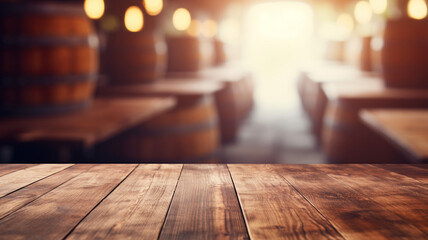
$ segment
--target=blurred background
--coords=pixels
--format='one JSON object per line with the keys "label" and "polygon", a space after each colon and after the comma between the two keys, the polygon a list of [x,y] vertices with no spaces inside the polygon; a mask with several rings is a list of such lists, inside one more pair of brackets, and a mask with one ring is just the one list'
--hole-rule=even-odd
{"label": "blurred background", "polygon": [[[424,162],[427,158],[410,152],[380,131],[384,126],[373,120],[377,113],[370,114],[370,109],[417,109],[423,111],[428,107],[428,27],[426,0],[129,0],[8,1],[1,2],[1,109],[0,128],[1,162],[197,162],[240,163],[387,163]],[[428,136],[424,135],[411,142],[427,148]],[[172,100],[168,107],[155,102],[143,103],[149,99]],[[419,124],[422,128],[413,131],[427,133],[426,124]]]}

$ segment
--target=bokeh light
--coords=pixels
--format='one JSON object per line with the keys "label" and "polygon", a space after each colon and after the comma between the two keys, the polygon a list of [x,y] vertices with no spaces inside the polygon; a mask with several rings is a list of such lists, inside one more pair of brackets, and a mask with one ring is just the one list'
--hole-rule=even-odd
{"label": "bokeh light", "polygon": [[176,9],[173,15],[172,21],[175,28],[180,31],[183,31],[189,28],[191,21],[191,17],[190,13],[187,9],[183,8],[179,8],[177,9]]}
{"label": "bokeh light", "polygon": [[143,14],[140,8],[136,6],[131,6],[126,10],[124,19],[125,27],[131,32],[137,32],[141,30],[143,28],[144,22]]}
{"label": "bokeh light", "polygon": [[102,17],[104,13],[105,7],[104,1],[102,0],[85,0],[84,5],[84,9],[87,16],[92,19],[98,19]]}
{"label": "bokeh light", "polygon": [[424,19],[427,15],[427,5],[425,1],[423,0],[411,0],[408,2],[407,11],[408,15],[410,18],[417,19],[417,20]]}
{"label": "bokeh light", "polygon": [[190,25],[186,31],[190,36],[195,37],[199,36],[201,33],[201,24],[199,20],[193,19],[190,24]]}
{"label": "bokeh light", "polygon": [[347,13],[343,13],[339,15],[337,19],[337,25],[342,29],[345,34],[350,35],[352,32],[354,28],[354,21],[351,15]]}
{"label": "bokeh light", "polygon": [[380,14],[384,13],[387,8],[388,0],[370,0],[370,4],[374,13],[376,14]]}
{"label": "bokeh light", "polygon": [[163,7],[163,0],[143,0],[143,4],[146,10],[147,14],[151,16],[155,16],[159,14],[162,11]]}
{"label": "bokeh light", "polygon": [[370,22],[372,18],[373,13],[371,5],[366,1],[359,1],[356,5],[354,11],[355,19],[361,24],[366,24]]}
{"label": "bokeh light", "polygon": [[202,35],[208,38],[210,38],[214,37],[217,33],[217,24],[214,20],[210,19],[203,21],[202,31]]}

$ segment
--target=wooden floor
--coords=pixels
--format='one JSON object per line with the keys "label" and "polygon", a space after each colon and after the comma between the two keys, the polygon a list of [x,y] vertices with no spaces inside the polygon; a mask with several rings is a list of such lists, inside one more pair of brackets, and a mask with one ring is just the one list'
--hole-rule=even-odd
{"label": "wooden floor", "polygon": [[246,165],[236,164],[222,165],[100,164],[81,165],[63,164],[28,165],[0,165],[0,239],[428,239],[428,166],[424,165]]}
{"label": "wooden floor", "polygon": [[310,128],[309,120],[302,110],[299,103],[290,109],[283,107],[279,110],[266,108],[265,106],[256,105],[255,109],[251,112],[250,116],[246,119],[241,128],[236,142],[223,146],[222,153],[222,158],[224,163],[270,163],[293,164],[315,164],[328,163],[318,146],[315,138]]}

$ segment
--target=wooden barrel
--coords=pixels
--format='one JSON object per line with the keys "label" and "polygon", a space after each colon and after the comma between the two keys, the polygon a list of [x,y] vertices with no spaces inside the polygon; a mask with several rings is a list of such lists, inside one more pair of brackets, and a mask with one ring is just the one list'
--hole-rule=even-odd
{"label": "wooden barrel", "polygon": [[216,93],[215,97],[220,124],[222,141],[223,143],[227,143],[234,142],[237,138],[238,131],[243,119],[245,118],[247,112],[248,106],[247,98],[245,96],[245,81],[232,81],[230,82],[225,82],[225,87],[220,91]]}
{"label": "wooden barrel", "polygon": [[211,65],[214,60],[214,47],[213,43],[210,39],[190,37],[171,37],[167,39],[168,53],[168,66],[167,68],[169,72],[179,71],[197,71]]}
{"label": "wooden barrel", "polygon": [[346,65],[322,65],[321,66],[301,73],[298,79],[298,89],[302,106],[310,120],[313,133],[315,134],[316,139],[320,144],[323,124],[323,118],[327,103],[327,98],[322,88],[326,84],[330,84],[334,83],[341,84],[353,83],[362,81],[362,79],[371,81],[371,80],[379,82],[379,77],[375,74],[364,73],[352,66]]}
{"label": "wooden barrel", "polygon": [[341,163],[399,163],[404,161],[400,154],[387,142],[378,135],[361,123],[358,114],[360,109],[336,102],[337,103],[329,103],[325,112],[322,138],[323,138],[322,146],[325,153],[330,161]]}
{"label": "wooden barrel", "polygon": [[0,111],[4,114],[29,114],[61,112],[82,108],[87,105],[92,97],[98,66],[98,41],[90,21],[85,14],[81,5],[45,3],[36,4],[1,4],[0,17],[1,26],[0,69],[1,74],[0,85]]}
{"label": "wooden barrel", "polygon": [[130,84],[147,83],[152,82],[164,76],[166,69],[167,59],[166,61],[167,50],[164,38],[158,34],[142,32],[127,32],[122,31],[109,34],[106,52],[106,61],[107,66],[106,70],[113,84]]}
{"label": "wooden barrel", "polygon": [[382,62],[384,78],[386,86],[396,88],[428,88],[428,20],[416,20],[404,18],[402,19],[389,20],[387,21],[384,33],[384,42],[382,52]]}
{"label": "wooden barrel", "polygon": [[218,160],[216,155],[219,144],[219,134],[217,120],[217,113],[211,97],[182,96],[178,98],[178,106],[173,110],[157,117],[141,125],[122,136],[110,142],[104,150],[108,153],[108,158],[123,159],[129,161],[136,162],[191,163],[217,162]]}
{"label": "wooden barrel", "polygon": [[359,69],[363,71],[371,71],[373,70],[372,61],[372,49],[371,44],[372,38],[371,36],[361,37],[361,47],[360,60]]}
{"label": "wooden barrel", "polygon": [[216,39],[214,40],[215,58],[215,63],[218,64],[222,64],[228,61],[227,51],[226,47],[226,43],[218,39]]}

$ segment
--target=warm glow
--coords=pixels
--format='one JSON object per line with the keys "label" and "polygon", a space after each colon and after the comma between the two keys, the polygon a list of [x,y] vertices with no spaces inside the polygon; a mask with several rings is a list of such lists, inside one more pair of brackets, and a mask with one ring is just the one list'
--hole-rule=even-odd
{"label": "warm glow", "polygon": [[321,23],[319,28],[319,32],[322,38],[328,40],[339,41],[343,41],[349,39],[352,34],[353,31],[355,26],[354,20],[351,15],[346,13],[341,13],[337,18],[335,22],[333,21],[326,21]]}
{"label": "warm glow", "polygon": [[355,18],[359,23],[364,24],[368,23],[371,21],[372,17],[373,14],[371,5],[366,1],[359,1],[356,5],[354,10]]}
{"label": "warm glow", "polygon": [[293,39],[300,35],[308,29],[302,29],[302,26],[307,24],[302,22],[312,18],[312,9],[308,4],[297,2],[288,2],[288,1],[283,3],[286,7],[282,8],[280,3],[279,5],[267,3],[257,5],[249,10],[249,14],[253,15],[257,18],[252,21],[252,26],[258,33],[260,37],[282,39]]}
{"label": "warm glow", "polygon": [[124,20],[126,28],[131,32],[136,32],[140,31],[143,27],[144,23],[143,14],[141,10],[136,6],[131,6],[126,10]]}
{"label": "warm glow", "polygon": [[344,14],[339,15],[337,19],[337,24],[339,28],[343,29],[344,32],[349,35],[351,34],[354,28],[354,21],[351,15],[346,13],[342,13]]}
{"label": "warm glow", "polygon": [[387,0],[370,0],[370,2],[372,9],[375,14],[380,14],[384,13],[387,7]]}
{"label": "warm glow", "polygon": [[189,27],[186,32],[191,36],[194,37],[200,36],[199,35],[201,32],[201,24],[198,20],[194,19],[193,21],[192,19]]}
{"label": "warm glow", "polygon": [[104,1],[102,0],[85,0],[84,4],[84,8],[85,12],[89,18],[94,19],[98,19],[102,17],[104,13],[105,8]]}
{"label": "warm glow", "polygon": [[162,11],[163,7],[163,0],[143,0],[143,4],[145,8],[147,13],[151,16],[155,16],[159,14]]}
{"label": "warm glow", "polygon": [[427,5],[425,1],[423,0],[410,0],[408,3],[407,9],[408,15],[411,18],[419,20],[425,18],[427,15]]}
{"label": "warm glow", "polygon": [[190,27],[191,20],[191,16],[188,10],[184,8],[179,8],[174,12],[172,21],[175,28],[180,31],[183,31]]}
{"label": "warm glow", "polygon": [[203,22],[202,32],[203,36],[210,38],[215,36],[217,32],[217,23],[213,20],[210,19]]}
{"label": "warm glow", "polygon": [[226,19],[221,22],[219,28],[219,37],[222,41],[230,43],[236,42],[239,38],[240,32],[240,26],[238,21],[234,19]]}
{"label": "warm glow", "polygon": [[[232,45],[231,50],[243,51],[241,58],[246,67],[250,68],[254,72],[256,88],[255,97],[258,105],[281,112],[286,108],[292,108],[298,104],[297,90],[295,91],[295,79],[297,75],[295,71],[312,59],[314,34],[314,13],[311,6],[303,1],[293,1],[262,1],[249,7],[244,18],[242,20],[242,32],[238,31],[235,32],[239,38],[239,45]],[[231,15],[235,18],[228,23],[232,23],[230,29],[239,28],[239,23],[240,15]],[[222,36],[224,22],[221,22],[219,28],[219,36]]]}

